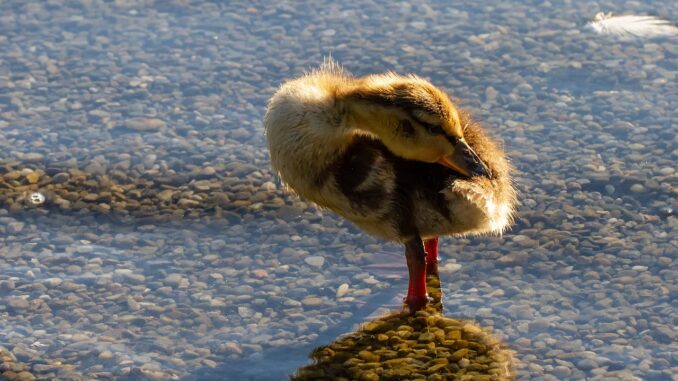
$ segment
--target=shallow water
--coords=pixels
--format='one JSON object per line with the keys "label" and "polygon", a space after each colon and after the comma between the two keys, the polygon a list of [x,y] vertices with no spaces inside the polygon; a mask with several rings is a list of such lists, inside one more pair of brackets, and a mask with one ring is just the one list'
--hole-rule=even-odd
{"label": "shallow water", "polygon": [[[676,338],[677,206],[678,45],[675,39],[631,40],[596,34],[584,25],[597,11],[657,15],[676,20],[678,15],[673,1],[634,2],[610,1],[596,5],[584,2],[430,2],[255,3],[54,1],[32,4],[17,1],[0,3],[0,345],[13,353],[19,366],[43,379],[232,379],[279,380],[308,364],[308,354],[384,311],[396,309],[407,282],[402,247],[372,239],[330,212],[322,211],[284,192],[269,166],[262,125],[265,102],[283,80],[299,75],[330,54],[357,76],[387,70],[419,73],[450,92],[500,139],[512,158],[521,204],[515,225],[505,236],[441,240],[441,274],[446,316],[472,320],[490,329],[515,351],[517,379],[621,379],[666,380],[678,373],[678,347]],[[25,201],[32,191],[42,191],[47,201],[36,208]],[[343,283],[350,288],[338,298],[337,291]]]}

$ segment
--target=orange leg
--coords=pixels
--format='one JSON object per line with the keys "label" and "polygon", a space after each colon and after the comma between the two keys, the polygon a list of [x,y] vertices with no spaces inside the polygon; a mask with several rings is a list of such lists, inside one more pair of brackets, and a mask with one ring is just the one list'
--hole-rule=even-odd
{"label": "orange leg", "polygon": [[426,253],[426,263],[429,264],[438,263],[438,237],[428,239],[424,240],[424,245]]}
{"label": "orange leg", "polygon": [[438,237],[428,239],[424,240],[424,246],[426,253],[426,265],[427,281],[429,296],[432,300],[434,309],[435,309],[442,313],[442,305],[441,303],[442,295],[440,287],[440,280],[438,270]]}
{"label": "orange leg", "polygon": [[405,244],[407,261],[409,276],[409,283],[407,296],[405,300],[409,307],[411,313],[423,309],[428,302],[428,298],[426,286],[426,258],[427,254],[424,250],[423,244],[420,238],[416,237]]}

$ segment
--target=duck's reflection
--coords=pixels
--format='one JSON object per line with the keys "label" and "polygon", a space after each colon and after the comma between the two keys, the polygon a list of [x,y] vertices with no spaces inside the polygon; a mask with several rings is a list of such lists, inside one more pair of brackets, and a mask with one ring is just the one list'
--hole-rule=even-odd
{"label": "duck's reflection", "polygon": [[427,285],[431,301],[425,309],[413,315],[401,312],[390,314],[365,324],[359,331],[345,335],[329,345],[317,348],[309,355],[315,363],[299,369],[291,378],[295,380],[406,380],[513,380],[513,353],[489,332],[471,321],[446,317],[442,313],[442,296],[437,267],[429,270]]}

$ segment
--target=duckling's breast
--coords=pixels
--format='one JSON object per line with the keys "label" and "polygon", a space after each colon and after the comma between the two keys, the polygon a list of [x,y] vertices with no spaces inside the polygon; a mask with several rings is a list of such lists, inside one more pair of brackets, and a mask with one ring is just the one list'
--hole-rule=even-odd
{"label": "duckling's breast", "polygon": [[470,179],[459,177],[455,174],[446,174],[445,184],[440,191],[447,209],[441,214],[449,216],[448,222],[436,224],[439,220],[430,221],[432,208],[428,207],[426,202],[420,200],[417,204],[418,225],[423,235],[441,235],[445,234],[454,235],[477,234],[500,234],[507,229],[513,220],[513,214],[517,203],[516,194],[510,175],[512,169],[504,152],[494,140],[488,136],[480,126],[467,119],[468,115],[463,115],[464,133],[466,141],[490,170],[491,174],[490,178],[479,176]]}
{"label": "duckling's breast", "polygon": [[336,162],[328,168],[323,190],[326,197],[319,203],[331,209],[372,234],[387,240],[403,242],[417,235],[424,237],[446,235],[460,235],[490,233],[499,234],[510,224],[513,207],[513,191],[506,171],[495,160],[490,162],[493,166],[493,178],[466,178],[439,164],[406,160],[394,155],[377,139],[359,135]]}
{"label": "duckling's breast", "polygon": [[510,222],[511,207],[501,201],[501,188],[497,183],[498,179],[468,179],[441,165],[411,161],[397,161],[395,165],[398,179],[395,206],[392,213],[399,222],[402,240],[406,240],[415,235],[426,237],[446,235],[461,235],[491,233],[501,233]]}
{"label": "duckling's breast", "polygon": [[423,237],[446,235],[500,234],[511,224],[516,202],[516,196],[510,176],[510,166],[503,151],[478,125],[465,120],[465,139],[491,171],[490,178],[481,176],[466,178],[451,170],[438,164],[403,160],[396,158],[393,164],[397,174],[398,189],[395,193],[400,199],[394,203],[401,210],[392,212],[401,214],[401,234],[406,240],[413,232]]}

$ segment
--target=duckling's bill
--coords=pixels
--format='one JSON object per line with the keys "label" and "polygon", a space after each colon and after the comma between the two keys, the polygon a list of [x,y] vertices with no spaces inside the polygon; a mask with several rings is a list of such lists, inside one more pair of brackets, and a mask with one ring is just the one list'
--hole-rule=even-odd
{"label": "duckling's bill", "polygon": [[489,178],[491,177],[491,173],[487,167],[473,150],[464,140],[459,140],[457,143],[453,154],[445,156],[438,160],[438,163],[447,167],[464,176],[469,177],[481,176]]}

